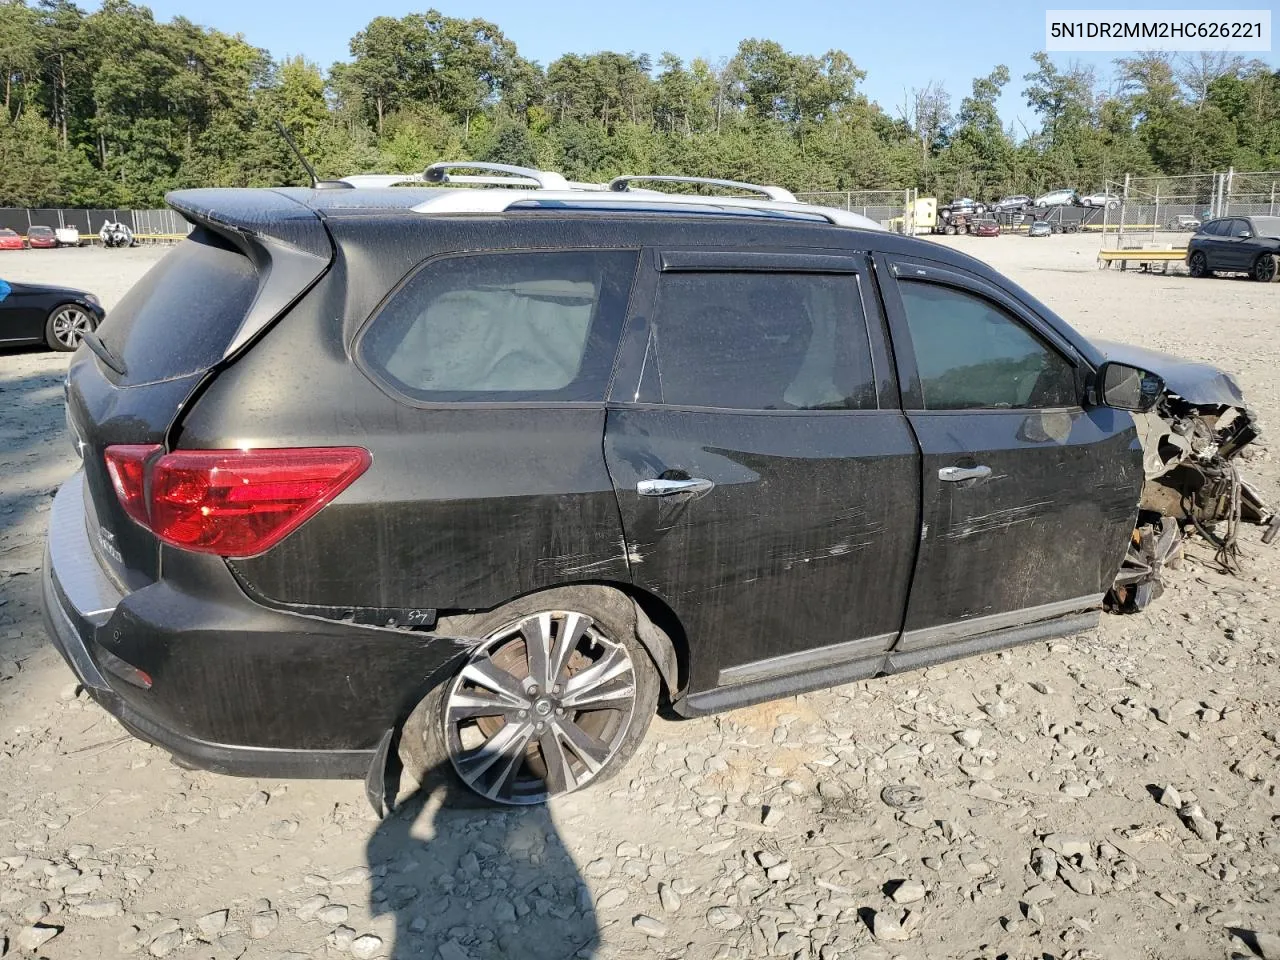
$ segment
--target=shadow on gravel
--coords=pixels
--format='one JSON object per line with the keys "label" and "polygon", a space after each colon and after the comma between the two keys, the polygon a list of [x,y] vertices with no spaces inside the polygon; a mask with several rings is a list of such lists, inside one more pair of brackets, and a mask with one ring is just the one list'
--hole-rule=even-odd
{"label": "shadow on gravel", "polygon": [[[75,467],[66,433],[63,389],[64,369],[19,374],[6,370],[0,361],[0,478],[0,532],[11,534],[28,519],[36,504],[72,473]],[[59,460],[67,461],[66,470],[59,468]]]}
{"label": "shadow on gravel", "polygon": [[473,795],[453,779],[452,770],[425,776],[424,783],[445,784],[430,795],[415,794],[381,822],[367,845],[368,864],[375,880],[371,916],[395,914],[395,941],[384,953],[393,960],[424,958],[447,960],[491,960],[514,957],[530,960],[561,960],[592,956],[600,940],[591,893],[563,844],[546,806],[469,809],[451,807],[451,801],[474,804]]}
{"label": "shadow on gravel", "polygon": [[19,350],[0,350],[0,697],[7,702],[35,678],[28,661],[47,643],[40,619],[39,573],[51,494],[76,469],[74,454],[66,435],[62,382],[66,372],[66,354],[46,354],[39,349]]}

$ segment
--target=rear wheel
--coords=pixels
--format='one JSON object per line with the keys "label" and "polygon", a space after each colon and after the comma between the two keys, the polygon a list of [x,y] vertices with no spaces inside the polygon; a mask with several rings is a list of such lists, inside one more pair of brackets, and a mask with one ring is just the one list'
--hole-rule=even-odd
{"label": "rear wheel", "polygon": [[944,233],[947,235],[955,235],[957,231],[956,225],[951,224],[947,224],[944,229]]}
{"label": "rear wheel", "polygon": [[1196,251],[1191,256],[1189,262],[1189,267],[1190,275],[1195,278],[1202,278],[1212,275],[1208,268],[1207,259],[1205,255],[1202,251]]}
{"label": "rear wheel", "polygon": [[523,599],[455,626],[484,637],[470,652],[458,673],[426,696],[404,727],[400,751],[406,770],[427,792],[446,787],[446,802],[516,805],[535,804],[606,779],[623,766],[640,744],[656,710],[659,682],[656,668],[635,635],[634,609],[620,593],[590,588],[563,588]]}
{"label": "rear wheel", "polygon": [[1280,256],[1264,253],[1258,257],[1254,264],[1251,272],[1253,279],[1260,282],[1269,283],[1280,281]]}
{"label": "rear wheel", "polygon": [[73,351],[78,347],[85,333],[93,331],[95,325],[92,317],[86,310],[73,304],[65,304],[57,307],[51,312],[46,323],[45,338],[47,345],[55,351]]}

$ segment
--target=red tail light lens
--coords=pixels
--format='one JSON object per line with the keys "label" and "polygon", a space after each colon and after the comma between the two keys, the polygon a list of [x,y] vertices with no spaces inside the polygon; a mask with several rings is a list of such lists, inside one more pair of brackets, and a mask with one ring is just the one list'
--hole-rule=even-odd
{"label": "red tail light lens", "polygon": [[143,526],[149,525],[145,486],[147,463],[163,451],[163,446],[156,444],[114,445],[107,448],[104,455],[107,469],[118,499],[128,515]]}
{"label": "red tail light lens", "polygon": [[188,550],[230,557],[249,557],[268,550],[314,515],[366,470],[372,459],[367,451],[359,447],[244,450],[203,450],[179,451],[161,456],[145,470],[150,480],[145,516],[140,518],[121,495],[125,509],[166,543]]}

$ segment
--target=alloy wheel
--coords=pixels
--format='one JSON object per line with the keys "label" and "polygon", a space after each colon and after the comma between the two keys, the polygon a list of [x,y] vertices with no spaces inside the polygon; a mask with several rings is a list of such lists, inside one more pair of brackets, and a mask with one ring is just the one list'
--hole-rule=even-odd
{"label": "alloy wheel", "polygon": [[593,779],[616,755],[632,722],[636,697],[636,672],[626,647],[607,638],[587,615],[569,611],[550,611],[529,616],[494,633],[475,650],[453,682],[443,708],[446,750],[457,774],[476,793],[503,804],[534,804],[579,788]]}
{"label": "alloy wheel", "polygon": [[1265,254],[1259,257],[1255,264],[1253,274],[1256,281],[1268,283],[1275,281],[1277,273],[1277,257]]}
{"label": "alloy wheel", "polygon": [[76,307],[64,307],[54,315],[52,328],[54,336],[60,343],[69,348],[78,346],[85,333],[92,330],[92,322],[88,314]]}

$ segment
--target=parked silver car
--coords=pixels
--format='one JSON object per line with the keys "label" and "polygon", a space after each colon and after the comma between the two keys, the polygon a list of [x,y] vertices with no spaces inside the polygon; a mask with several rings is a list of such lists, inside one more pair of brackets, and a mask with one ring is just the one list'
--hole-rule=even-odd
{"label": "parked silver car", "polygon": [[1077,193],[1074,188],[1062,188],[1042,195],[1033,202],[1036,207],[1044,207],[1074,205],[1077,201]]}
{"label": "parked silver car", "polygon": [[1119,207],[1121,202],[1121,197],[1104,192],[1100,192],[1085,196],[1080,198],[1080,202],[1083,206],[1100,208],[1115,209]]}

